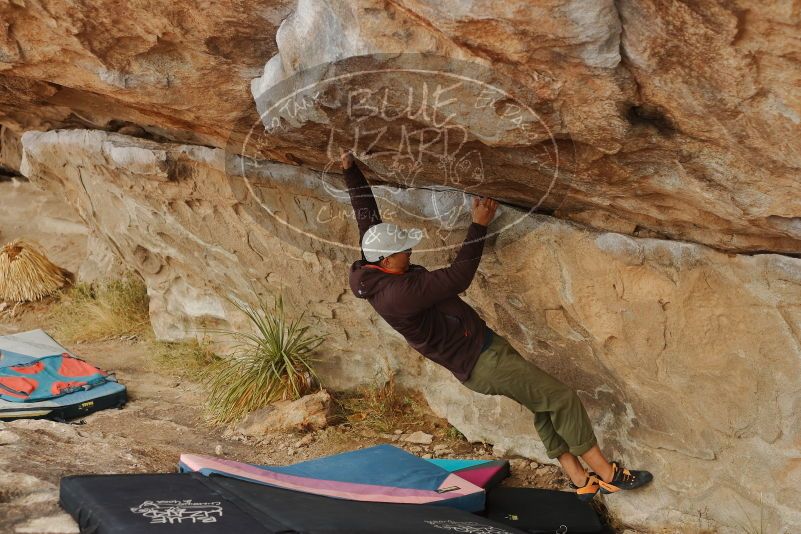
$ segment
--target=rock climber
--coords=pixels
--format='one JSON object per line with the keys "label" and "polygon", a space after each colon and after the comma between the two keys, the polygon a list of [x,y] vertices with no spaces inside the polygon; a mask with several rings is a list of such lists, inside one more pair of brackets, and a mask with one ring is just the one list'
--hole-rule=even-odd
{"label": "rock climber", "polygon": [[[556,458],[575,487],[579,500],[589,501],[599,492],[607,494],[642,487],[654,478],[648,471],[626,469],[617,462],[609,462],[600,450],[588,416],[576,393],[523,357],[502,337],[489,328],[476,311],[459,297],[470,285],[480,262],[488,226],[494,217],[498,204],[494,199],[477,197],[472,200],[472,220],[465,239],[454,261],[449,267],[428,271],[425,267],[409,263],[412,250],[423,238],[420,229],[403,229],[394,224],[382,222],[371,188],[349,151],[342,151],[341,161],[347,187],[359,229],[362,257],[351,265],[349,277],[350,287],[356,296],[367,300],[381,317],[404,337],[410,346],[427,358],[447,368],[467,388],[486,395],[504,395],[527,407],[534,415],[535,426],[550,458]],[[586,471],[579,458],[592,470]]]}

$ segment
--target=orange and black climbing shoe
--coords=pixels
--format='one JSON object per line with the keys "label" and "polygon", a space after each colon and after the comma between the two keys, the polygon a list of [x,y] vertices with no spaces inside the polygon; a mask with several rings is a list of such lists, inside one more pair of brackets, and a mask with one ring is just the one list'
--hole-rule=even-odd
{"label": "orange and black climbing shoe", "polygon": [[622,467],[616,462],[612,462],[613,472],[613,476],[611,482],[606,482],[599,480],[600,489],[601,493],[607,494],[614,493],[624,490],[632,490],[640,487],[652,481],[654,476],[649,472],[642,470],[630,470]]}
{"label": "orange and black climbing shoe", "polygon": [[577,486],[571,482],[571,486],[576,489],[576,493],[579,500],[583,502],[587,502],[591,501],[600,489],[599,479],[595,475],[594,473],[589,473],[587,480],[583,486]]}

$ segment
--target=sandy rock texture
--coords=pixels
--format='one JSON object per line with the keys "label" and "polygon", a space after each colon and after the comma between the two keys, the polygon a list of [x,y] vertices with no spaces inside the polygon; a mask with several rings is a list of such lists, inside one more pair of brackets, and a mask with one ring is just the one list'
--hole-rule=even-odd
{"label": "sandy rock texture", "polygon": [[[42,4],[25,0],[0,3],[0,123],[17,131],[81,126],[116,131],[162,140],[242,148],[250,126],[259,119],[248,91],[248,84],[257,98],[305,69],[334,62],[351,71],[364,69],[357,57],[373,57],[366,65],[387,69],[402,54],[424,53],[489,69],[489,82],[511,96],[492,103],[497,116],[510,118],[514,106],[525,104],[538,116],[535,135],[497,135],[497,120],[489,125],[467,114],[454,119],[468,137],[466,148],[484,163],[481,174],[460,184],[522,206],[534,207],[602,229],[640,236],[688,240],[731,251],[769,251],[798,253],[801,248],[801,195],[799,189],[801,99],[798,37],[801,15],[792,2],[706,1],[693,4],[627,0],[528,2],[393,0],[288,0],[190,3],[118,4],[109,1]],[[273,132],[254,150],[267,159],[322,168],[327,124],[337,126],[350,116],[326,90],[309,104],[315,111],[282,132]],[[410,76],[376,76],[340,81],[338,91],[406,89]],[[453,186],[444,173],[428,172],[419,177],[421,183]],[[540,202],[550,183],[558,149],[557,195]],[[375,149],[397,146],[404,136],[390,129]],[[456,88],[449,93],[461,104],[474,100],[475,94]],[[418,119],[408,121],[410,129],[426,125]],[[463,69],[454,63],[436,69]],[[363,125],[381,125],[374,117]],[[402,181],[389,172],[388,181]]]}
{"label": "sandy rock texture", "polygon": [[0,176],[6,176],[11,177],[18,176],[19,167],[21,160],[21,153],[22,149],[19,137],[19,135],[8,127],[0,124]]}
{"label": "sandy rock texture", "polygon": [[[700,509],[722,528],[735,529],[762,508],[769,524],[780,527],[801,525],[797,496],[777,489],[798,483],[799,367],[801,352],[801,260],[775,254],[747,256],[721,253],[701,245],[595,231],[542,214],[519,218],[520,210],[503,207],[493,226],[518,221],[490,239],[476,279],[465,296],[494,329],[512,341],[520,352],[577,389],[588,407],[605,450],[630,465],[651,467],[659,483],[636,494],[606,500],[610,507],[635,526],[694,525]],[[218,149],[158,143],[99,131],[26,132],[22,172],[37,184],[62,193],[92,228],[145,278],[151,300],[151,315],[157,334],[166,339],[188,338],[200,324],[241,323],[225,297],[233,292],[241,298],[283,290],[291,308],[308,310],[310,325],[330,335],[319,367],[330,387],[376,382],[397,373],[401,382],[421,388],[437,413],[446,417],[470,439],[491,442],[507,452],[545,460],[529,414],[512,401],[470,393],[443,370],[422,360],[361,301],[347,289],[346,277],[357,236],[344,201],[328,195],[322,175],[273,162],[251,167],[248,180],[258,195],[250,195],[242,179],[226,173],[225,153]],[[414,260],[431,268],[446,262],[456,253],[444,245],[461,241],[468,220],[465,214],[437,250],[422,254]],[[403,204],[412,209],[418,190],[388,195],[379,189],[381,207]],[[324,231],[345,245],[337,245],[312,237]],[[438,239],[433,227],[428,229],[431,241]]]}
{"label": "sandy rock texture", "polygon": [[[46,253],[49,259],[59,266],[77,274],[88,280],[95,278],[100,271],[104,276],[109,270],[105,267],[93,271],[87,258],[90,235],[89,229],[75,211],[74,207],[64,202],[64,198],[51,192],[44,192],[34,184],[14,179],[0,182],[0,197],[2,201],[0,212],[0,247],[9,242],[20,239],[38,244]],[[103,243],[99,249],[106,250]]]}
{"label": "sandy rock texture", "polygon": [[[801,156],[797,139],[801,124],[801,100],[798,38],[801,14],[788,4],[777,3],[765,10],[760,3],[738,2],[734,5],[707,1],[693,6],[655,1],[549,2],[479,2],[402,0],[388,3],[332,0],[323,4],[301,0],[292,15],[282,23],[277,35],[279,55],[269,60],[262,78],[253,83],[254,97],[272,91],[277,82],[318,64],[371,53],[389,53],[391,59],[349,67],[353,70],[396,67],[395,55],[422,52],[488,66],[491,85],[507,90],[516,105],[527,105],[539,116],[537,135],[498,138],[481,131],[488,123],[458,108],[477,99],[460,85],[446,94],[459,100],[449,107],[462,111],[451,121],[465,128],[469,149],[479,152],[485,166],[477,189],[524,206],[537,205],[549,173],[554,150],[559,149],[559,187],[568,190],[540,206],[563,217],[630,234],[656,235],[704,243],[722,249],[797,252],[801,249],[801,197],[797,177]],[[295,145],[300,134],[321,153],[327,137],[317,134],[320,122],[335,124],[352,109],[326,103],[326,83],[313,114],[275,134]],[[336,87],[347,92],[398,90],[395,77],[373,75],[355,80],[337,78]],[[402,134],[391,129],[372,147],[377,150],[397,145]],[[362,123],[374,131],[388,121],[372,116]],[[493,102],[497,115],[509,115],[506,99]]]}
{"label": "sandy rock texture", "polygon": [[0,122],[14,130],[86,127],[116,130],[128,127],[144,136],[165,137],[202,144],[223,145],[240,114],[253,109],[248,92],[249,79],[259,75],[264,61],[276,52],[274,36],[279,23],[293,8],[293,1],[247,2],[117,2],[113,1],[49,2],[6,0],[0,3]]}

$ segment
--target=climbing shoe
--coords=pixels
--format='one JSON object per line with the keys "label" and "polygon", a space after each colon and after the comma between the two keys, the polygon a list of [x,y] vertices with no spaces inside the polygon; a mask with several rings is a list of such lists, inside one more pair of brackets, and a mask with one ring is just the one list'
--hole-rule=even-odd
{"label": "climbing shoe", "polygon": [[583,486],[577,486],[571,482],[571,486],[576,489],[576,493],[579,500],[583,502],[587,502],[591,501],[600,489],[599,479],[592,472],[588,476],[587,480]]}
{"label": "climbing shoe", "polygon": [[613,472],[613,476],[611,482],[605,482],[599,478],[598,482],[600,487],[600,491],[605,494],[615,493],[624,490],[632,490],[640,487],[652,481],[653,476],[650,472],[641,470],[630,470],[622,467],[616,462],[612,462]]}

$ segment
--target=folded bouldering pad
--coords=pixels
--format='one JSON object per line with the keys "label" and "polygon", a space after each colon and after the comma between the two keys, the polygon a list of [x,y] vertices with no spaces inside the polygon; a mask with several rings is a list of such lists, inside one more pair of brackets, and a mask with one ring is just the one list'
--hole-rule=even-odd
{"label": "folded bouldering pad", "polygon": [[0,419],[5,420],[21,418],[49,418],[59,420],[67,420],[88,414],[101,409],[121,406],[127,401],[126,388],[117,382],[113,376],[71,354],[41,329],[7,336],[0,336]]}
{"label": "folded bouldering pad", "polygon": [[432,463],[391,445],[379,445],[372,447],[307,461],[287,466],[260,466],[214,457],[189,454],[181,454],[179,466],[182,471],[206,474],[217,474],[257,483],[319,495],[360,501],[449,506],[471,512],[484,510],[485,493],[482,488]]}
{"label": "folded bouldering pad", "polygon": [[488,490],[498,485],[506,478],[510,475],[510,465],[508,460],[485,460],[463,459],[428,459],[426,460],[478,486]]}

